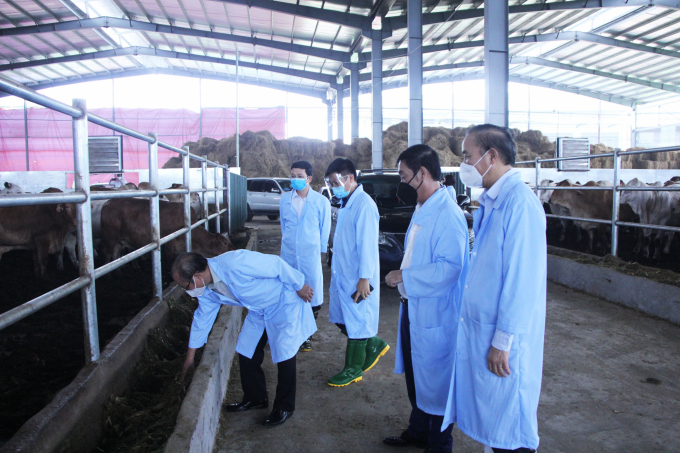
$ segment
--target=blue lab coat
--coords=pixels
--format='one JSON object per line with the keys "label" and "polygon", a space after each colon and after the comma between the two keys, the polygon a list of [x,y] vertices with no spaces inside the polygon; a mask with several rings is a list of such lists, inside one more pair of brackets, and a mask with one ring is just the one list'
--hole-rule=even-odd
{"label": "blue lab coat", "polygon": [[199,306],[195,312],[191,327],[189,348],[198,348],[204,345],[222,304],[241,306],[248,309],[248,314],[241,329],[236,348],[236,352],[251,359],[266,327],[273,362],[276,363],[290,359],[298,352],[300,345],[317,330],[310,304],[303,301],[295,292],[304,286],[304,275],[287,264],[277,256],[237,249],[207,260],[213,272],[228,286],[236,299],[229,298],[207,288],[199,298]]}
{"label": "blue lab coat", "polygon": [[[344,207],[339,209],[333,243],[332,272],[329,293],[329,322],[345,324],[349,338],[355,339],[370,338],[377,335],[379,318],[380,282],[379,270],[380,272],[378,243],[379,229],[379,214],[375,203],[369,195],[364,192],[363,188],[360,184],[352,194]],[[355,293],[357,284],[360,278],[368,278],[373,290],[368,298],[355,304],[351,296]]]}
{"label": "blue lab coat", "polygon": [[[520,174],[514,173],[504,183],[491,209],[481,207],[474,214],[475,241],[465,287],[459,323],[456,359],[444,426],[456,420],[460,429],[471,438],[492,447],[511,450],[523,447],[534,449],[538,447],[537,410],[541,386],[546,306],[547,251],[545,236],[546,220],[540,201],[521,179]],[[514,336],[509,355],[510,376],[503,378],[499,377],[488,371],[487,356],[497,328]]]}
{"label": "blue lab coat", "polygon": [[[411,353],[418,408],[431,415],[444,415],[453,366],[456,338],[458,311],[468,264],[468,233],[467,224],[462,212],[455,204],[446,188],[440,188],[427,200],[413,216],[407,235],[407,240],[414,224],[423,225],[415,238],[410,266],[402,272],[405,292],[408,296],[411,343]],[[401,334],[398,334],[395,373],[404,373]],[[400,307],[400,325],[402,321],[403,311]]]}
{"label": "blue lab coat", "polygon": [[293,207],[292,202],[293,191],[288,192],[282,196],[280,203],[280,218],[282,235],[281,258],[294,268],[302,272],[305,277],[305,283],[313,289],[314,295],[311,303],[313,307],[320,306],[323,302],[324,287],[320,253],[327,251],[331,225],[331,218],[330,203],[328,199],[310,188],[308,192],[300,218]]}

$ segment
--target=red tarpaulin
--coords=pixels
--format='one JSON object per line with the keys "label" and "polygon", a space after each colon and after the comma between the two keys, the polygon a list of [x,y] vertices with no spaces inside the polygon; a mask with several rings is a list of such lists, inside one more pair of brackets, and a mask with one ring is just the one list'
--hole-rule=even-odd
{"label": "red tarpaulin", "polygon": [[[220,139],[233,135],[236,129],[236,110],[228,108],[203,109],[201,114],[185,109],[115,109],[115,123],[143,133],[157,132],[160,140],[180,148],[185,142],[198,140],[199,136]],[[69,116],[44,108],[31,108],[27,110],[28,126],[29,170],[34,171],[73,171],[72,136],[72,122]],[[26,157],[23,109],[0,109],[0,171],[26,171]],[[285,107],[254,109],[239,109],[239,132],[268,130],[278,139],[285,139]],[[124,169],[148,169],[148,143],[124,135],[123,141]],[[89,136],[113,135],[112,130],[89,123]],[[91,109],[89,113],[112,120],[112,109]],[[159,165],[161,166],[176,153],[159,148]]]}

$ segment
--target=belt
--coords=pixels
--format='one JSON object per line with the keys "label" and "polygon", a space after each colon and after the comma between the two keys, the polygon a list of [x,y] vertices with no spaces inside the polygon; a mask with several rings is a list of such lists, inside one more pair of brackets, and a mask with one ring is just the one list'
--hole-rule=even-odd
{"label": "belt", "polygon": [[400,302],[405,305],[408,305],[408,299],[401,297],[400,298]]}

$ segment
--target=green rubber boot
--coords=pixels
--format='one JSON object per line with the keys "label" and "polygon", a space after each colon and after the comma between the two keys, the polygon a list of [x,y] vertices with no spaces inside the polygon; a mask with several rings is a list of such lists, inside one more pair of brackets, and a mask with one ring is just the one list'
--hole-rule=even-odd
{"label": "green rubber boot", "polygon": [[367,340],[366,349],[366,354],[362,369],[365,372],[371,369],[378,361],[382,356],[386,354],[390,347],[387,343],[378,336],[375,336]]}
{"label": "green rubber boot", "polygon": [[346,352],[345,365],[342,371],[329,379],[328,380],[328,385],[335,387],[341,387],[346,386],[353,382],[357,382],[362,380],[362,366],[365,360],[367,340],[354,340],[348,338]]}

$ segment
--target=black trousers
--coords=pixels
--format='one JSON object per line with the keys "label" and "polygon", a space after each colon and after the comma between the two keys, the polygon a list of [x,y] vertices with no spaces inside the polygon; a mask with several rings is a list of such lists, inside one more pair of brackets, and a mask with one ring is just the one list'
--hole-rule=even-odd
{"label": "black trousers", "polygon": [[404,304],[402,313],[400,333],[407,391],[412,408],[409,423],[408,432],[415,438],[429,441],[429,448],[432,453],[448,453],[452,452],[453,444],[452,432],[453,424],[449,425],[442,433],[441,429],[444,417],[436,415],[429,414],[419,409],[416,402],[416,391],[414,379],[410,337],[410,322],[408,316],[408,305]]}
{"label": "black trousers", "polygon": [[[261,401],[268,398],[264,371],[261,366],[264,358],[264,348],[268,339],[266,329],[261,338],[251,359],[239,354],[240,375],[242,386],[244,393],[244,401]],[[277,363],[278,372],[276,392],[273,408],[286,411],[295,411],[296,381],[296,356],[293,357],[285,361]]]}

